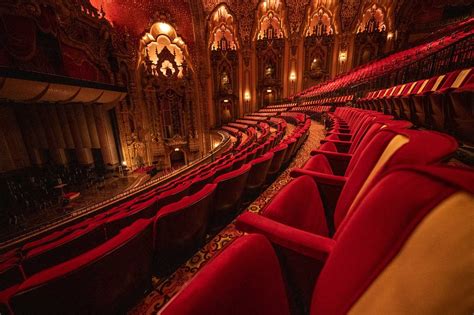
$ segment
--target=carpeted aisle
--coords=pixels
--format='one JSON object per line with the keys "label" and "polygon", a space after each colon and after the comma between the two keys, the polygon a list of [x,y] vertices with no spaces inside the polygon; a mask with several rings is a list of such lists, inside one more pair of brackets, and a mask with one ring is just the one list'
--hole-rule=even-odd
{"label": "carpeted aisle", "polygon": [[[160,310],[180,289],[189,280],[218,252],[236,238],[243,234],[235,229],[234,225],[230,224],[217,235],[209,242],[197,253],[174,273],[169,277],[161,279],[153,277],[153,290],[134,308],[128,314],[154,314]],[[318,146],[325,133],[323,126],[313,121],[310,130],[310,134],[307,140],[303,145],[290,165],[250,206],[246,209],[253,212],[260,212],[276,193],[291,180],[289,173],[291,168],[302,166],[309,156],[310,151]]]}

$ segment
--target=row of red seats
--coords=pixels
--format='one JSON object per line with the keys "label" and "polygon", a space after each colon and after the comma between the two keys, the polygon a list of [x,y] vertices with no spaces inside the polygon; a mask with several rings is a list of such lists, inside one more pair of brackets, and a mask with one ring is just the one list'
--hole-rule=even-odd
{"label": "row of red seats", "polygon": [[238,217],[236,227],[251,234],[241,237],[208,263],[160,313],[165,314],[289,314],[305,311],[311,314],[383,313],[403,314],[407,313],[432,314],[469,311],[473,306],[467,299],[471,286],[470,267],[473,262],[469,247],[472,232],[469,219],[474,203],[474,174],[473,170],[450,167],[438,164],[451,156],[457,148],[457,142],[450,136],[432,131],[410,130],[411,122],[393,120],[391,116],[372,111],[349,108],[338,108],[331,116],[330,132],[324,142],[302,168],[290,172],[295,178],[273,198],[261,215],[247,212]]}
{"label": "row of red seats", "polygon": [[472,68],[462,70],[457,70],[447,74],[395,86],[385,89],[369,92],[366,97],[359,99],[355,105],[361,108],[374,110],[389,114],[401,119],[408,119],[416,125],[430,129],[451,131],[460,138],[474,144],[474,116],[473,107],[474,81],[474,72]]}
{"label": "row of red seats", "polygon": [[[225,155],[214,163],[197,169],[192,173],[177,179],[150,191],[130,201],[113,208],[92,218],[46,236],[38,240],[30,242],[3,255],[0,259],[0,273],[2,281],[0,289],[4,289],[29,277],[34,274],[82,253],[94,247],[117,234],[122,228],[128,225],[138,217],[151,217],[156,210],[169,203],[177,201],[186,195],[199,191],[203,186],[211,181],[219,171],[217,167],[221,160],[229,158],[229,155]],[[151,206],[144,205],[144,201],[152,199],[156,197]],[[210,170],[216,166],[216,173]]]}
{"label": "row of red seats", "polygon": [[288,109],[288,107],[282,107],[278,108],[263,108],[259,110],[259,113],[275,113],[286,112]]}
{"label": "row of red seats", "polygon": [[296,102],[290,102],[289,103],[275,104],[269,105],[265,108],[271,109],[286,108],[291,108],[298,105],[297,104]]}
{"label": "row of red seats", "polygon": [[[257,193],[271,172],[278,172],[281,166],[288,147],[286,143],[277,146],[284,134],[284,128],[273,136],[262,136],[237,154],[226,154],[215,161],[173,181],[150,191],[128,202],[94,217],[25,245],[11,256],[13,260],[20,252],[22,261],[15,261],[7,271],[2,273],[1,312],[11,311],[16,313],[46,311],[66,312],[69,305],[74,305],[78,311],[93,310],[107,312],[119,309],[149,288],[152,269],[159,274],[167,273],[194,253],[204,242],[206,233],[221,227],[233,217],[245,192]],[[308,132],[309,124],[296,127],[294,134],[284,142],[297,142]],[[143,257],[142,265],[135,267],[130,265],[133,257]],[[110,262],[114,256],[125,260],[115,265]],[[262,132],[269,129],[268,124],[261,124]],[[106,282],[111,276],[116,277],[110,284]],[[78,296],[82,297],[77,302],[70,304]],[[55,304],[50,304],[57,299],[62,301]],[[137,247],[136,242],[146,242]],[[7,260],[2,263],[12,263]]]}
{"label": "row of red seats", "polygon": [[327,113],[331,110],[332,106],[314,105],[300,105],[302,106],[297,106],[291,109],[290,111],[295,111],[303,113],[307,115],[312,116],[313,119],[315,119],[319,120],[323,114]]}
{"label": "row of red seats", "polygon": [[270,117],[277,116],[277,113],[269,113],[259,112],[255,112],[257,113],[252,113],[252,116],[257,116],[266,118]]}
{"label": "row of red seats", "polygon": [[474,22],[474,18],[470,18],[467,22],[463,24],[463,27],[451,34],[430,42],[396,53],[384,58],[356,68],[327,82],[322,83],[314,86],[297,94],[296,97],[310,97],[332,92],[345,87],[368,81],[406,67],[410,64],[422,59],[448,46],[466,38],[474,34],[474,29],[472,26]]}
{"label": "row of red seats", "polygon": [[[474,206],[474,174],[471,170],[442,166],[403,166],[387,170],[384,174],[354,209],[337,236],[330,238],[272,222],[273,233],[263,232],[253,228],[258,234],[253,233],[239,238],[208,263],[161,311],[162,315],[213,314],[237,314],[284,315],[295,314],[298,310],[298,305],[303,304],[307,314],[426,314],[469,313],[473,304],[468,298],[472,285],[471,267],[474,262],[470,253],[472,233],[469,217]],[[290,204],[300,198],[305,200],[309,193],[316,193],[313,181],[301,177],[289,185],[299,185],[286,198]],[[287,275],[307,275],[308,297],[303,303],[295,300],[302,297],[301,292],[293,288],[293,279]],[[261,217],[259,224],[272,220]],[[288,253],[282,258],[281,253]]]}

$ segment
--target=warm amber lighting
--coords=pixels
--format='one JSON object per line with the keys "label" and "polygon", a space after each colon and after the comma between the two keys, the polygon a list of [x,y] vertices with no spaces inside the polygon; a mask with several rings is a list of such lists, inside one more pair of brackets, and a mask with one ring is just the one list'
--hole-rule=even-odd
{"label": "warm amber lighting", "polygon": [[223,101],[224,103],[228,103],[230,101],[228,99],[224,99]]}
{"label": "warm amber lighting", "polygon": [[387,35],[387,40],[391,40],[393,38],[394,34],[392,32],[388,32]]}
{"label": "warm amber lighting", "polygon": [[158,28],[160,32],[160,33],[165,34],[170,34],[171,30],[172,32],[172,27],[168,24],[163,22],[159,22],[158,24]]}
{"label": "warm amber lighting", "polygon": [[343,63],[347,61],[347,51],[340,51],[339,56],[339,60],[342,64]]}
{"label": "warm amber lighting", "polygon": [[250,100],[251,97],[249,92],[246,92],[244,96],[244,98],[246,101]]}
{"label": "warm amber lighting", "polygon": [[179,148],[175,148],[174,151],[176,151],[176,152],[181,150]]}
{"label": "warm amber lighting", "polygon": [[267,89],[266,91],[267,93],[271,93],[273,91],[271,89]]}
{"label": "warm amber lighting", "polygon": [[295,81],[296,79],[296,73],[294,72],[293,71],[290,75],[290,81]]}

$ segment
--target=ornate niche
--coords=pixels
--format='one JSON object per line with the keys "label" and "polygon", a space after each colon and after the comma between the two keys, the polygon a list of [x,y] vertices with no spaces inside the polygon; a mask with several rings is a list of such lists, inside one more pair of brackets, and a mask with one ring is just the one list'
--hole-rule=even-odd
{"label": "ornate niche", "polygon": [[385,19],[385,10],[373,3],[364,13],[357,29],[355,40],[354,67],[364,64],[382,55],[387,38]]}
{"label": "ornate niche", "polygon": [[174,166],[172,161],[176,151],[183,152],[186,161],[191,161],[198,151],[197,133],[194,109],[194,81],[191,68],[188,64],[189,56],[186,46],[182,38],[178,36],[176,30],[170,23],[161,21],[155,23],[151,26],[150,31],[143,36],[141,42],[141,52],[140,73],[142,80],[143,97],[146,107],[146,118],[148,122],[148,129],[147,136],[153,163],[166,167]]}
{"label": "ornate niche", "polygon": [[256,43],[257,65],[257,96],[260,107],[265,106],[282,98],[283,86],[283,71],[284,59],[285,33],[281,16],[284,16],[283,11],[284,4],[280,1],[275,0],[271,1],[263,1],[259,4],[258,13],[258,26]]}
{"label": "ornate niche", "polygon": [[224,124],[240,116],[238,101],[238,92],[239,88],[238,71],[239,66],[238,55],[238,43],[236,37],[236,28],[233,17],[230,13],[227,5],[219,5],[211,14],[209,20],[209,42],[213,84],[213,92],[215,108],[216,126]]}
{"label": "ornate niche", "polygon": [[322,7],[313,13],[310,17],[305,30],[304,47],[305,62],[304,63],[304,87],[306,88],[320,82],[327,80],[330,76],[330,69],[332,64],[334,44],[334,29],[332,23],[332,15]]}

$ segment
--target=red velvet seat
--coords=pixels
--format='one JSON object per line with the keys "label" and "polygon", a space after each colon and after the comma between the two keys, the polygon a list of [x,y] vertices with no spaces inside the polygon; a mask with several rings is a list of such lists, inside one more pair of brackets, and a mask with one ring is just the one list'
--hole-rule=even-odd
{"label": "red velvet seat", "polygon": [[[375,121],[371,121],[369,126],[364,133],[360,133],[354,141],[346,142],[327,142],[323,144],[316,150],[312,150],[310,154],[315,155],[321,154],[325,156],[330,166],[331,172],[337,175],[344,175],[349,163],[354,155],[359,150],[363,150],[372,139],[377,132],[384,128],[391,128],[404,129],[412,127],[412,123],[401,120],[393,121],[395,120],[386,120],[382,118]],[[340,147],[344,151],[348,150],[348,153],[340,152]],[[314,169],[314,167],[308,165],[310,169]],[[314,159],[318,160],[319,158]]]}
{"label": "red velvet seat", "polygon": [[111,238],[118,234],[121,229],[129,225],[137,220],[141,218],[149,218],[154,216],[150,214],[157,212],[156,205],[157,197],[153,197],[148,200],[144,201],[133,206],[127,211],[127,210],[120,212],[106,220],[105,227],[107,238]]}
{"label": "red velvet seat", "polygon": [[0,264],[0,291],[4,290],[22,282],[24,278],[24,275],[21,269],[20,263],[20,259],[17,257],[13,257],[5,261]]}
{"label": "red velvet seat", "polygon": [[436,132],[386,128],[377,132],[367,145],[353,155],[343,176],[334,175],[330,164],[326,155],[319,154],[312,157],[310,163],[302,169],[293,169],[290,176],[311,175],[316,182],[319,188],[328,220],[329,230],[333,232],[333,223],[330,219],[334,217],[334,227],[338,226],[355,200],[360,199],[363,195],[384,171],[396,165],[405,164],[427,164],[436,163],[450,157],[457,148],[457,142],[450,136]]}
{"label": "red velvet seat", "polygon": [[233,165],[234,161],[232,160],[220,166],[215,168],[215,171],[214,178],[216,178],[224,174],[229,172],[233,169]]}
{"label": "red velvet seat", "polygon": [[[282,257],[282,266],[286,266],[286,280],[292,282],[296,276],[306,282],[306,287],[313,292],[302,299],[311,305],[310,314],[425,314],[468,313],[472,307],[472,301],[465,300],[472,290],[472,266],[474,262],[470,247],[472,236],[471,217],[474,204],[474,174],[472,170],[441,166],[403,166],[391,170],[375,185],[346,220],[333,240],[280,224],[262,216],[248,212],[238,218],[237,227],[249,232],[262,233],[269,238],[279,251],[291,251],[295,262],[298,256],[302,262],[297,270]],[[238,266],[226,261],[226,272],[233,274]],[[205,296],[194,291],[193,300],[206,300]],[[259,290],[263,289],[257,284],[246,286]],[[208,288],[208,284],[198,281],[201,288]],[[268,290],[275,285],[272,281],[270,286],[263,285]],[[263,266],[255,266],[255,270],[262,270]],[[217,292],[225,292],[225,287],[221,287]],[[169,307],[179,307],[173,301]],[[219,300],[219,296],[213,295],[214,299]],[[209,265],[212,271],[213,260]],[[228,283],[231,288],[236,284]]]}
{"label": "red velvet seat", "polygon": [[154,219],[154,237],[155,263],[156,269],[159,275],[165,274],[171,271],[189,258],[204,242],[215,191],[217,184],[208,184],[203,189],[196,193],[186,197],[175,203],[163,207],[157,214]]}
{"label": "red velvet seat", "polygon": [[247,235],[236,240],[221,253],[211,260],[193,279],[160,313],[164,315],[207,314],[216,314],[239,315],[243,314],[256,315],[270,314],[275,315],[282,314],[289,315],[290,313],[283,281],[278,260],[269,241],[260,235]]}
{"label": "red velvet seat", "polygon": [[240,167],[246,163],[247,156],[246,154],[242,154],[242,156],[237,157],[234,161],[232,170],[236,170],[240,168]]}
{"label": "red velvet seat", "polygon": [[197,192],[203,188],[206,184],[212,183],[215,177],[215,171],[210,171],[210,172],[198,176],[194,179],[193,180],[189,189],[189,194],[193,194]]}
{"label": "red velvet seat", "polygon": [[252,150],[253,151],[248,152],[246,158],[245,163],[249,163],[250,162],[256,158],[258,149],[256,148]]}
{"label": "red velvet seat", "polygon": [[474,113],[472,109],[474,101],[473,97],[474,93],[474,72],[472,68],[466,69],[460,72],[456,79],[451,85],[448,94],[446,90],[442,93],[447,93],[449,98],[448,105],[448,110],[453,125],[452,127],[453,131],[461,140],[466,141],[470,144],[474,144]]}
{"label": "red velvet seat", "polygon": [[284,141],[287,145],[288,146],[283,159],[282,165],[286,167],[291,161],[293,154],[292,154],[295,149],[296,144],[297,140],[295,138],[291,137]]}
{"label": "red velvet seat", "polygon": [[61,263],[80,255],[85,252],[88,251],[102,243],[106,240],[104,225],[99,223],[94,223],[83,229],[79,229],[61,238],[34,248],[25,253],[21,263],[24,274],[28,277],[40,271]]}
{"label": "red velvet seat", "polygon": [[274,155],[268,171],[267,174],[266,181],[268,182],[274,180],[277,175],[282,167],[283,161],[288,145],[283,143],[279,145],[270,150]]}
{"label": "red velvet seat", "polygon": [[220,176],[215,179],[214,182],[217,186],[214,199],[213,208],[210,219],[210,228],[214,231],[221,228],[228,223],[235,217],[239,209],[242,196],[244,191],[251,166],[250,164],[245,164],[239,169]]}
{"label": "red velvet seat", "polygon": [[274,155],[272,152],[269,152],[264,155],[250,162],[251,167],[246,185],[245,191],[246,197],[253,197],[258,194],[265,181],[267,174],[271,164],[272,159]]}
{"label": "red velvet seat", "polygon": [[189,194],[189,190],[191,185],[190,181],[186,181],[185,183],[179,184],[175,187],[163,191],[154,197],[136,204],[128,210],[117,214],[106,221],[106,232],[108,238],[115,236],[121,229],[131,224],[137,220],[142,218],[147,219],[154,217],[159,209],[167,205],[178,201]]}
{"label": "red velvet seat", "polygon": [[28,279],[9,293],[9,297],[2,296],[8,300],[11,310],[16,314],[54,314],[75,312],[80,313],[113,313],[120,312],[127,308],[151,286],[152,256],[152,240],[153,236],[151,221],[147,220],[139,220],[131,226],[124,229],[115,237],[93,249],[77,257],[38,273]]}

